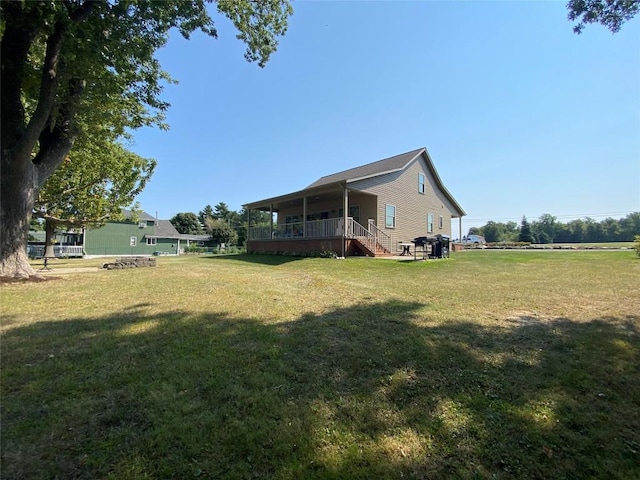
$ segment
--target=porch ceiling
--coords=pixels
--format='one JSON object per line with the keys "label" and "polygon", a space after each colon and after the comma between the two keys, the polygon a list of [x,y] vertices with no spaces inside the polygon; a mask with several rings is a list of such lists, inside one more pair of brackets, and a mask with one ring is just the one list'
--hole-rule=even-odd
{"label": "porch ceiling", "polygon": [[253,210],[268,211],[273,208],[274,213],[286,208],[297,207],[302,208],[304,198],[306,197],[308,207],[318,203],[336,201],[341,201],[343,197],[343,184],[335,184],[329,186],[304,190],[281,196],[271,198],[252,203],[246,204],[245,208]]}

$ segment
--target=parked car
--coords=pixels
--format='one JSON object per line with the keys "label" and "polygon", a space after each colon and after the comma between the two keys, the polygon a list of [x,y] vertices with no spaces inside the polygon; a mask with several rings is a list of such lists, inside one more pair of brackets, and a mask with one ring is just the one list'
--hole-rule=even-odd
{"label": "parked car", "polygon": [[463,238],[462,243],[467,244],[482,245],[486,244],[485,238],[483,236],[477,235],[469,235],[464,237]]}

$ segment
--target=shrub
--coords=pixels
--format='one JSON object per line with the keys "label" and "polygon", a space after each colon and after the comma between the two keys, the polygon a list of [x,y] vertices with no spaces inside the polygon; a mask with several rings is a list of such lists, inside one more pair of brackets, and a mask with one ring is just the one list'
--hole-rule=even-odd
{"label": "shrub", "polygon": [[635,238],[634,245],[634,249],[636,253],[637,256],[640,257],[640,235],[636,235]]}

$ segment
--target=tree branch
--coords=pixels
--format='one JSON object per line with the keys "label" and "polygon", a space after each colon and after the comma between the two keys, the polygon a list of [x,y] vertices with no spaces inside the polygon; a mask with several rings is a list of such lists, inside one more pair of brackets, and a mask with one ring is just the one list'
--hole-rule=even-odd
{"label": "tree branch", "polygon": [[89,225],[87,224],[101,223],[109,219],[112,215],[105,215],[98,218],[90,218],[86,217],[73,219],[74,218],[62,218],[47,214],[46,212],[39,212],[34,212],[33,217],[44,219],[44,220],[54,222],[57,224],[69,226],[74,226],[79,227]]}
{"label": "tree branch", "polygon": [[67,1],[64,2],[68,12],[70,20],[74,23],[79,23],[87,19],[90,15],[95,4],[95,0],[85,0],[85,2],[81,5],[76,8],[74,3]]}
{"label": "tree branch", "polygon": [[42,129],[39,137],[40,145],[40,149],[33,162],[37,170],[37,185],[40,189],[45,181],[62,162],[71,149],[76,136],[72,129],[72,121],[75,115],[78,103],[85,87],[84,81],[77,79],[73,79],[69,81],[69,87],[70,93],[69,98],[64,104],[60,106],[60,115],[55,122],[51,115],[48,120],[50,127]]}

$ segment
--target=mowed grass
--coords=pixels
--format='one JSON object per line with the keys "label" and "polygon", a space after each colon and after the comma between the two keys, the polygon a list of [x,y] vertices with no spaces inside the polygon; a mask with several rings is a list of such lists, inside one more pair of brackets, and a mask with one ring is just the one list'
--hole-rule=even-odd
{"label": "mowed grass", "polygon": [[[441,261],[417,262],[355,258],[344,260],[249,256],[159,258],[157,268],[60,274],[54,281],[0,285],[2,312],[2,479],[86,478],[139,479],[162,478],[275,479],[471,478],[640,479],[640,261],[632,252],[516,251],[467,251]],[[84,261],[69,261],[64,267],[86,265]]]}

